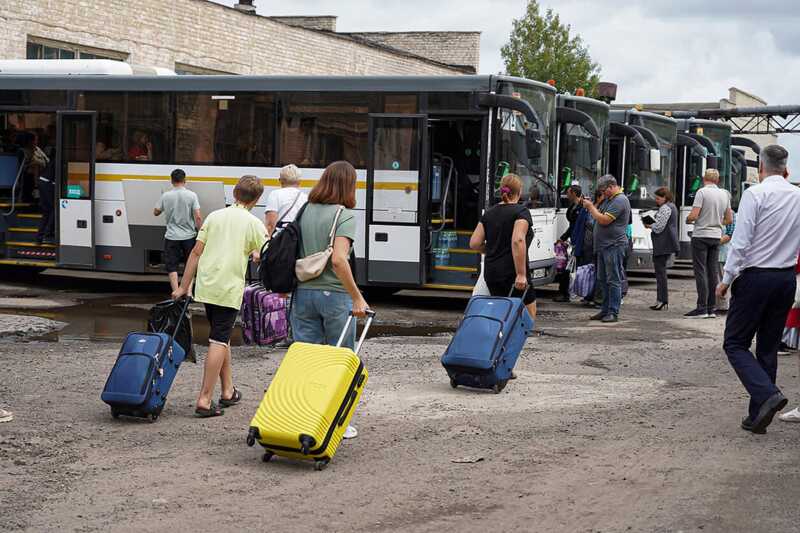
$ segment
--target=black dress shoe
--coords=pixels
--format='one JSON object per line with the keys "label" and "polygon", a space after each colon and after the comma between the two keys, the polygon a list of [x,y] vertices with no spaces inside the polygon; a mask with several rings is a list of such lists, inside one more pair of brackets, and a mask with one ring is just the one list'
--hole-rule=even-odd
{"label": "black dress shoe", "polygon": [[742,419],[741,424],[741,428],[744,430],[759,434],[765,434],[767,430],[763,430],[758,432],[754,431],[752,420],[751,420],[749,415]]}
{"label": "black dress shoe", "polygon": [[660,302],[655,305],[651,306],[650,305],[650,309],[654,311],[668,310],[668,303],[662,303]]}
{"label": "black dress shoe", "polygon": [[753,427],[752,431],[755,433],[762,433],[766,432],[766,428],[770,425],[775,415],[787,405],[788,401],[781,392],[776,392],[762,404],[756,417],[753,421]]}
{"label": "black dress shoe", "polygon": [[607,314],[608,313],[600,312],[590,317],[590,320],[597,321],[599,321],[603,319]]}

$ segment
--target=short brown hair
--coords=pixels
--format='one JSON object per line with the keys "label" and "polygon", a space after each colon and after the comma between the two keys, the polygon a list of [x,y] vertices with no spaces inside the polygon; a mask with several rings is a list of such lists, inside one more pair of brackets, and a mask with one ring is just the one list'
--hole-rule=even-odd
{"label": "short brown hair", "polygon": [[264,187],[261,181],[256,176],[250,175],[245,175],[240,178],[233,191],[233,195],[236,201],[245,204],[252,204],[260,198],[264,191]]}
{"label": "short brown hair", "polygon": [[350,209],[354,208],[356,204],[356,186],[357,176],[355,168],[348,162],[344,161],[337,161],[327,166],[318,182],[310,192],[308,200],[310,203],[342,205]]}
{"label": "short brown hair", "polygon": [[515,174],[508,174],[501,179],[500,193],[501,199],[505,202],[509,202],[511,198],[520,197],[523,183],[521,178]]}
{"label": "short brown hair", "polygon": [[657,189],[654,194],[659,197],[664,198],[669,202],[673,202],[674,198],[673,193],[666,187],[662,187]]}

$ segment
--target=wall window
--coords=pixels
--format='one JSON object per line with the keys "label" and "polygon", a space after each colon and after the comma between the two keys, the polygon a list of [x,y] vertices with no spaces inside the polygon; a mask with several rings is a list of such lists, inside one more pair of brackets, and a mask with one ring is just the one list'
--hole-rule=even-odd
{"label": "wall window", "polygon": [[239,93],[231,94],[200,94],[191,93],[177,95],[176,146],[176,158],[179,163],[212,163],[230,165],[268,166],[273,164],[275,113],[274,99],[272,95]]}
{"label": "wall window", "polygon": [[283,100],[280,133],[280,150],[279,165],[292,163],[306,167],[322,168],[337,160],[347,160],[357,168],[366,168],[368,151],[368,114],[371,106],[369,96],[356,94],[316,93],[290,94]]}
{"label": "wall window", "polygon": [[114,51],[98,49],[85,46],[42,39],[29,39],[27,45],[26,59],[60,59],[64,60],[69,59],[105,59],[125,61],[129,54]]}

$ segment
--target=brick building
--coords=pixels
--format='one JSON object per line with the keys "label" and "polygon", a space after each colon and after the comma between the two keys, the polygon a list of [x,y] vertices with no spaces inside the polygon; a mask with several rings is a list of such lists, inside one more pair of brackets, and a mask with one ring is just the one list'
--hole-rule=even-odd
{"label": "brick building", "polygon": [[37,59],[108,58],[126,61],[135,67],[163,67],[183,74],[390,75],[445,75],[475,73],[479,67],[480,32],[336,33],[336,17],[273,17],[256,15],[248,0],[232,8],[204,0],[98,0],[1,0],[0,5],[0,59]]}

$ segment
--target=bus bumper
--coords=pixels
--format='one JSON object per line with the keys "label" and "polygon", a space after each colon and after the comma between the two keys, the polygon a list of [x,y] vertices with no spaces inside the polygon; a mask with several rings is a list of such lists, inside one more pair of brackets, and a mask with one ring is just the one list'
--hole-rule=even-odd
{"label": "bus bumper", "polygon": [[652,250],[633,250],[627,264],[627,271],[632,272],[654,272],[654,267],[652,257]]}
{"label": "bus bumper", "polygon": [[555,278],[555,259],[544,259],[546,260],[533,261],[529,261],[529,268],[532,274],[532,282],[534,287],[542,286],[552,283]]}

